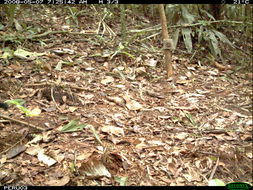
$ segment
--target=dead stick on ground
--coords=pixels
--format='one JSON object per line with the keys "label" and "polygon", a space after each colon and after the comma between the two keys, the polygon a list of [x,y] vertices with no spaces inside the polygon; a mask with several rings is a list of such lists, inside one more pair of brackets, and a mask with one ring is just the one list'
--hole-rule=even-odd
{"label": "dead stick on ground", "polygon": [[19,144],[21,144],[21,142],[25,139],[28,134],[28,131],[26,131],[22,138],[17,142],[13,145],[5,150],[1,152],[0,151],[0,155],[1,155],[7,152],[12,149]]}
{"label": "dead stick on ground", "polygon": [[45,129],[35,126],[26,122],[11,118],[5,115],[1,114],[0,113],[0,118],[6,119],[10,121],[16,122],[17,123],[22,124],[35,129],[41,131],[45,131]]}
{"label": "dead stick on ground", "polygon": [[215,165],[210,175],[209,180],[209,181],[212,180],[218,165],[219,161],[219,157],[218,157]]}

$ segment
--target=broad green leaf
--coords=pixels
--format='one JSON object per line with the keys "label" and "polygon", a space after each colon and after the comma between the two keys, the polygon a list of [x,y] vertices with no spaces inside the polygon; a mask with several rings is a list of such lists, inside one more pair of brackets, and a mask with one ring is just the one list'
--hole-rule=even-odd
{"label": "broad green leaf", "polygon": [[18,105],[22,106],[25,102],[25,100],[21,99],[16,99],[12,100],[9,100],[5,101],[6,103],[11,104]]}
{"label": "broad green leaf", "polygon": [[233,45],[226,36],[227,35],[225,35],[222,33],[216,30],[212,30],[215,34],[222,42],[227,44],[231,46],[231,47],[235,47]]}
{"label": "broad green leaf", "polygon": [[189,28],[182,28],[183,39],[187,50],[189,53],[192,51],[192,40],[191,36],[192,30]]}
{"label": "broad green leaf", "polygon": [[126,186],[126,184],[128,177],[123,177],[115,176],[115,181],[117,181],[120,185],[121,186]]}
{"label": "broad green leaf", "polygon": [[78,124],[79,122],[79,120],[71,120],[68,124],[63,126],[60,130],[62,132],[72,132],[79,131],[87,127],[87,124]]}
{"label": "broad green leaf", "polygon": [[218,41],[213,32],[209,30],[208,32],[207,30],[208,36],[209,34],[210,43],[210,47],[211,51],[214,56],[221,56],[221,51],[218,45]]}
{"label": "broad green leaf", "polygon": [[94,136],[100,145],[101,144],[103,147],[103,144],[98,134],[95,129],[92,125],[88,125],[87,127],[91,127],[90,128]]}
{"label": "broad green leaf", "polygon": [[5,27],[4,26],[4,25],[0,23],[0,32],[2,29],[3,31]]}
{"label": "broad green leaf", "polygon": [[195,20],[194,15],[190,14],[187,9],[186,7],[182,6],[182,15],[184,22],[188,24],[192,24]]}
{"label": "broad green leaf", "polygon": [[199,10],[204,13],[212,20],[216,20],[212,15],[205,10],[201,9]]}
{"label": "broad green leaf", "polygon": [[0,56],[0,58],[8,60],[9,59],[13,58],[13,50],[12,50],[8,48],[4,48],[3,50],[4,52],[2,56]]}
{"label": "broad green leaf", "polygon": [[23,30],[22,26],[19,24],[18,20],[14,19],[14,24],[17,31],[19,31]]}
{"label": "broad green leaf", "polygon": [[203,26],[201,25],[199,29],[198,36],[198,43],[200,43],[203,37]]}
{"label": "broad green leaf", "polygon": [[177,30],[173,33],[172,37],[173,41],[173,50],[176,49],[179,37],[179,35],[180,29],[175,29]]}
{"label": "broad green leaf", "polygon": [[131,54],[125,51],[122,51],[122,54],[124,54],[134,59],[135,59],[134,55]]}
{"label": "broad green leaf", "polygon": [[42,111],[38,108],[36,108],[31,111],[25,107],[23,106],[22,106],[25,102],[25,100],[21,99],[13,99],[15,100],[10,100],[4,101],[9,104],[13,104],[17,106],[17,108],[18,108],[24,113],[25,113],[26,116],[38,116],[41,112]]}
{"label": "broad green leaf", "polygon": [[31,114],[30,113],[30,110],[29,110],[26,108],[20,105],[17,105],[17,106],[21,111],[27,115]]}
{"label": "broad green leaf", "polygon": [[189,120],[194,127],[197,127],[197,124],[193,118],[193,116],[191,114],[185,113],[185,115]]}

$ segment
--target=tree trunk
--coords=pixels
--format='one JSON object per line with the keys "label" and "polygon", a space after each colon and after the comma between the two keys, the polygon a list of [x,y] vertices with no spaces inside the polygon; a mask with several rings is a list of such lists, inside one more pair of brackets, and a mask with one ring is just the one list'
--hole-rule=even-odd
{"label": "tree trunk", "polygon": [[169,77],[173,75],[172,60],[172,55],[171,51],[173,47],[173,41],[169,37],[167,26],[167,22],[164,9],[164,5],[163,4],[159,4],[158,7],[160,15],[160,20],[162,27],[162,28],[163,46],[165,59],[164,61],[166,70],[167,72],[167,77]]}

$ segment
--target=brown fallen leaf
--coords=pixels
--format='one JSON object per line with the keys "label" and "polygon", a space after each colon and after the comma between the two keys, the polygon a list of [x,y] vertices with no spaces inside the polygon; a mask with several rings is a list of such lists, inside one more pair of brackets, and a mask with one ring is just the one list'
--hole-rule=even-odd
{"label": "brown fallen leaf", "polygon": [[56,179],[52,180],[46,182],[45,184],[49,186],[63,186],[67,184],[70,180],[69,176],[64,176],[64,177],[60,179]]}
{"label": "brown fallen leaf", "polygon": [[22,145],[18,145],[14,147],[9,150],[6,155],[7,158],[10,159],[18,155],[26,150],[26,146]]}
{"label": "brown fallen leaf", "polygon": [[94,158],[92,159],[91,159],[86,162],[82,163],[81,167],[79,168],[80,172],[83,172],[88,178],[93,179],[97,179],[103,177],[111,177],[111,175],[110,173],[104,165],[101,160],[99,160]]}
{"label": "brown fallen leaf", "polygon": [[101,130],[103,130],[101,131],[109,134],[113,134],[117,136],[124,136],[124,132],[123,128],[118,127],[109,125],[105,125],[107,126],[103,126]]}
{"label": "brown fallen leaf", "polygon": [[215,61],[214,60],[214,65],[219,69],[217,70],[223,71],[227,69],[226,67],[222,65]]}
{"label": "brown fallen leaf", "polygon": [[125,106],[125,100],[123,98],[119,97],[111,97],[107,96],[106,98],[108,98],[106,99],[115,103],[120,106]]}
{"label": "brown fallen leaf", "polygon": [[130,110],[136,111],[142,109],[142,105],[138,102],[136,101],[131,99],[128,95],[124,95],[123,97],[126,102],[126,107]]}

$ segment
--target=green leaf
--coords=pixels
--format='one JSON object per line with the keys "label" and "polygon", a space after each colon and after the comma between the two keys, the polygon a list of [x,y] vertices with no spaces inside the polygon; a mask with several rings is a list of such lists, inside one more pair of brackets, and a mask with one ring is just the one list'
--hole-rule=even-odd
{"label": "green leaf", "polygon": [[5,103],[10,104],[16,105],[18,109],[19,108],[23,113],[25,113],[26,116],[36,116],[39,114],[34,112],[35,110],[30,111],[30,110],[23,106],[23,105],[25,102],[25,100],[21,99],[15,99],[13,100],[9,100],[5,101]]}
{"label": "green leaf", "polygon": [[189,28],[183,28],[182,30],[183,38],[186,48],[189,53],[192,51],[192,40],[191,36],[192,30]]}
{"label": "green leaf", "polygon": [[233,45],[226,36],[227,35],[225,35],[222,33],[216,30],[212,30],[215,34],[222,42],[227,44],[231,46],[231,47],[235,47]]}
{"label": "green leaf", "polygon": [[13,50],[12,50],[8,48],[3,48],[3,52],[5,52],[1,55],[3,56],[0,56],[0,58],[8,60],[9,59],[13,58]]}
{"label": "green leaf", "polygon": [[30,115],[30,110],[29,110],[26,108],[20,105],[17,105],[17,106],[21,111],[27,115]]}
{"label": "green leaf", "polygon": [[212,20],[217,20],[210,14],[205,10],[201,9],[200,9],[200,11],[204,13]]}
{"label": "green leaf", "polygon": [[5,27],[4,26],[4,25],[0,23],[0,32],[2,29],[3,31]]}
{"label": "green leaf", "polygon": [[88,125],[90,128],[94,136],[98,142],[99,143],[103,146],[103,144],[98,134],[95,129],[92,125]]}
{"label": "green leaf", "polygon": [[7,10],[7,14],[10,20],[9,21],[12,25],[14,17],[15,16],[15,12],[17,5],[15,4],[9,4],[11,5],[6,5],[7,7],[6,12]]}
{"label": "green leaf", "polygon": [[218,41],[213,32],[209,30],[210,31],[207,31],[210,41],[209,40],[210,44],[210,47],[211,51],[214,56],[220,56],[221,58],[221,51],[218,45]]}
{"label": "green leaf", "polygon": [[117,181],[120,185],[121,186],[126,186],[126,184],[128,177],[125,177],[115,176],[115,181]]}
{"label": "green leaf", "polygon": [[22,106],[25,102],[25,100],[21,99],[15,99],[13,100],[9,100],[5,101],[6,103],[11,104]]}
{"label": "green leaf", "polygon": [[63,126],[60,130],[62,132],[74,132],[79,131],[87,127],[87,124],[78,124],[79,120],[71,120],[68,124]]}
{"label": "green leaf", "polygon": [[23,30],[22,26],[19,24],[18,20],[14,19],[14,24],[17,31],[19,31]]}
{"label": "green leaf", "polygon": [[193,118],[193,116],[191,114],[185,113],[185,115],[189,120],[194,127],[197,127],[197,124]]}
{"label": "green leaf", "polygon": [[195,20],[194,15],[190,14],[187,9],[187,8],[183,6],[182,9],[182,15],[184,22],[188,24],[192,24]]}
{"label": "green leaf", "polygon": [[174,44],[173,49],[176,49],[179,37],[179,35],[180,29],[175,29],[177,30],[173,33],[172,37],[173,41],[173,46]]}
{"label": "green leaf", "polygon": [[200,43],[203,37],[203,26],[200,26],[200,28],[198,32],[198,43]]}
{"label": "green leaf", "polygon": [[225,183],[221,180],[217,179],[213,179],[208,182],[208,186],[225,186]]}
{"label": "green leaf", "polygon": [[135,59],[134,55],[131,54],[125,51],[122,51],[122,54],[124,54],[134,59]]}

